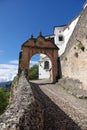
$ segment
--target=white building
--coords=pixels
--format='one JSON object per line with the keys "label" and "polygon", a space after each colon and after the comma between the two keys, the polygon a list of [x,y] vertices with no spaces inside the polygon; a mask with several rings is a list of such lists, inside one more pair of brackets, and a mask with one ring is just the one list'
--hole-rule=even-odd
{"label": "white building", "polygon": [[[59,57],[64,53],[66,46],[73,32],[80,17],[80,14],[69,23],[67,25],[55,26],[53,31],[53,35],[50,35],[44,37],[47,39],[49,38],[54,41],[54,43],[58,46],[59,50],[58,51]],[[42,54],[40,54],[39,69],[39,79],[50,79],[52,77],[52,73],[51,71],[52,65],[50,60],[46,55]],[[87,5],[87,1],[86,1],[83,7],[83,10]],[[48,65],[46,69],[45,65],[46,66],[46,62],[48,62],[49,66]]]}
{"label": "white building", "polygon": [[48,79],[52,79],[52,70],[51,72],[52,64],[50,59],[48,59],[50,58],[43,54],[40,54],[39,67],[39,79],[46,79],[44,78]]}

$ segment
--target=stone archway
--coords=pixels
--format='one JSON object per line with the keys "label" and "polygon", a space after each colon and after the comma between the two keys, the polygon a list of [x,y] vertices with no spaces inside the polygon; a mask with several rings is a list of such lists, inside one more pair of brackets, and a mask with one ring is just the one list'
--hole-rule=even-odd
{"label": "stone archway", "polygon": [[25,71],[26,73],[28,81],[29,79],[29,62],[32,56],[36,54],[37,53],[42,53],[46,55],[51,59],[52,65],[53,83],[54,81],[55,83],[58,75],[58,47],[53,43],[54,42],[50,40],[52,39],[46,39],[41,35],[36,38],[34,38],[32,37],[21,46],[22,47],[22,51],[20,52],[19,59],[19,68],[18,73],[21,73],[22,70],[27,70]]}

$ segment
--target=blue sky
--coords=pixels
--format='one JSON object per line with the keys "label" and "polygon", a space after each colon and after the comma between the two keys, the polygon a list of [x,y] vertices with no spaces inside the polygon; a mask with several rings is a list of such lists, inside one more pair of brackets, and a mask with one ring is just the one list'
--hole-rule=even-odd
{"label": "blue sky", "polygon": [[[66,24],[72,20],[82,9],[83,3],[84,5],[85,0],[0,0],[0,82],[2,81],[6,81],[12,79],[17,72],[17,68],[19,53],[21,49],[21,44],[30,38],[31,34],[33,34],[35,38],[36,37],[39,35],[40,30],[42,30],[43,35],[53,34],[53,27],[59,25]],[[35,56],[32,60],[36,60]],[[34,63],[33,61],[32,64]]]}

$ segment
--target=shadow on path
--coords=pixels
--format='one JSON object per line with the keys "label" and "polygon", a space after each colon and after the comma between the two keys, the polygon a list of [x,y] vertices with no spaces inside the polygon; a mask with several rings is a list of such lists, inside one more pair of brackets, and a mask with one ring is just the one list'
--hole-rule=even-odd
{"label": "shadow on path", "polygon": [[30,82],[31,87],[33,92],[36,99],[40,101],[43,107],[44,111],[44,129],[42,130],[82,130],[69,116],[54,103],[49,97],[42,92],[39,86],[39,84],[34,83]]}

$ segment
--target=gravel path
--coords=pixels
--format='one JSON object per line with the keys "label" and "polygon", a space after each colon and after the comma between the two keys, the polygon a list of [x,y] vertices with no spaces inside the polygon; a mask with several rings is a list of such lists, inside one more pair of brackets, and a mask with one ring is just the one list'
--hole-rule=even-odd
{"label": "gravel path", "polygon": [[41,102],[44,109],[44,130],[87,130],[87,100],[82,99],[78,99],[66,92],[62,87],[58,86],[58,84],[52,84],[48,81],[37,80],[39,81],[34,81],[31,83],[32,89],[39,101]]}

